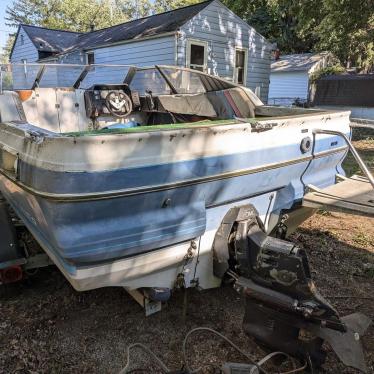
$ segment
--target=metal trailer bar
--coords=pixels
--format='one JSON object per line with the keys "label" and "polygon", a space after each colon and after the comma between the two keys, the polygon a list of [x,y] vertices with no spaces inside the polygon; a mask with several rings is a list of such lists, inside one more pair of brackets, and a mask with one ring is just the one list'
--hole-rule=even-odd
{"label": "metal trailer bar", "polygon": [[351,122],[350,127],[353,128],[364,128],[373,129],[374,131],[374,120],[367,119],[361,118],[351,118]]}
{"label": "metal trailer bar", "polygon": [[350,150],[362,171],[368,179],[374,190],[374,178],[370,171],[367,167],[348,137],[342,132],[338,131],[321,129],[314,129],[313,132],[314,135],[319,134],[335,135],[343,138],[347,144]]}

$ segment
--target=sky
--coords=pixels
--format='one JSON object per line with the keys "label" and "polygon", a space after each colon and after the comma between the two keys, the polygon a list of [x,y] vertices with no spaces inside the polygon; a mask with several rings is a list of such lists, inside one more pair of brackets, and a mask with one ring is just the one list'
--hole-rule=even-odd
{"label": "sky", "polygon": [[3,48],[7,39],[9,32],[15,32],[17,28],[9,28],[11,27],[5,25],[5,11],[7,6],[12,4],[14,0],[0,0],[0,48]]}

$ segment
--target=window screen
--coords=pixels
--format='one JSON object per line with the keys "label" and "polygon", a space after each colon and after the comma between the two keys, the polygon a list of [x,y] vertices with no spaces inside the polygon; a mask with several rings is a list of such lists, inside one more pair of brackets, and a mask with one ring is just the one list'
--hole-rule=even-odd
{"label": "window screen", "polygon": [[246,55],[246,54],[245,50],[236,50],[235,63],[235,82],[242,85],[245,84]]}
{"label": "window screen", "polygon": [[190,57],[189,66],[192,70],[193,69],[201,71],[204,71],[205,67],[205,60],[206,46],[204,45],[197,44],[191,43],[190,46]]}
{"label": "window screen", "polygon": [[91,53],[87,53],[87,64],[90,65],[95,64],[94,52],[93,54],[93,52]]}

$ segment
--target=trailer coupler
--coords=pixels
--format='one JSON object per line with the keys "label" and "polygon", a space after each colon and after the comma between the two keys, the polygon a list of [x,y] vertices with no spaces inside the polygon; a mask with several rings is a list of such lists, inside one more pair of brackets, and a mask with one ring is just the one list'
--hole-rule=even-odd
{"label": "trailer coupler", "polygon": [[243,330],[262,344],[272,349],[279,350],[302,359],[316,366],[323,365],[325,358],[325,353],[322,348],[324,341],[328,342],[343,364],[367,372],[360,338],[371,322],[364,314],[356,313],[340,318],[336,310],[318,292],[312,280],[306,253],[291,242],[268,236],[264,231],[256,209],[250,205],[240,207],[232,208],[225,216],[215,238],[214,245],[214,271],[217,276],[228,276],[234,279],[234,287],[246,297],[246,308],[243,323]]}

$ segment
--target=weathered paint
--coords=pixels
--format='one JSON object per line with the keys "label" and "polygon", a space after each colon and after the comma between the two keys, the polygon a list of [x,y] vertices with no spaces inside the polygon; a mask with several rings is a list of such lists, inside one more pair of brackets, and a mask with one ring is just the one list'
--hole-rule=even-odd
{"label": "weathered paint", "polygon": [[[71,272],[83,263],[114,261],[120,258],[132,256],[200,237],[206,230],[207,209],[235,201],[239,204],[248,197],[279,191],[273,203],[270,214],[278,214],[281,209],[290,208],[294,202],[302,198],[306,182],[321,187],[332,184],[345,151],[341,140],[334,136],[320,136],[314,147],[316,159],[311,156],[311,150],[303,154],[300,149],[300,143],[316,126],[349,130],[348,113],[316,113],[313,115],[282,119],[282,123],[271,130],[259,133],[251,132],[249,125],[243,124],[225,126],[115,135],[86,136],[74,138],[39,132],[29,126],[22,127],[5,124],[0,129],[0,141],[18,153],[17,181],[1,177],[0,189],[32,232],[61,263]],[[225,177],[226,172],[235,172]],[[234,150],[230,144],[237,144]],[[101,192],[112,194],[102,196]]]}

